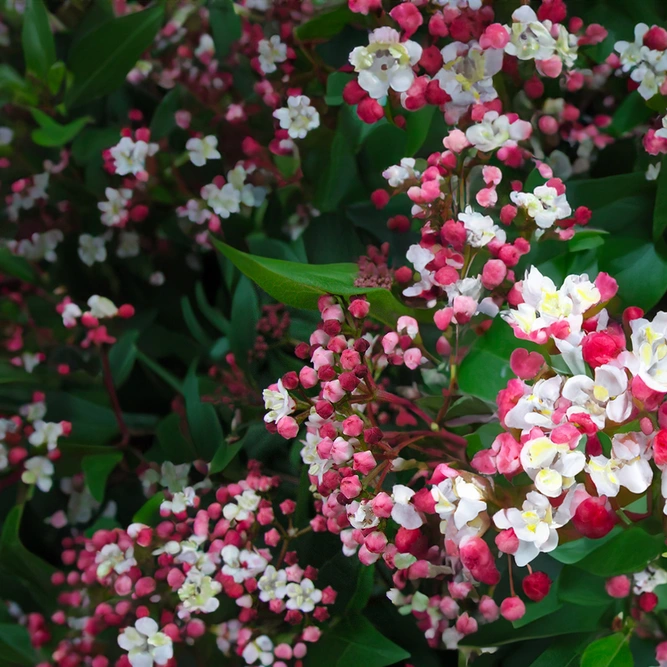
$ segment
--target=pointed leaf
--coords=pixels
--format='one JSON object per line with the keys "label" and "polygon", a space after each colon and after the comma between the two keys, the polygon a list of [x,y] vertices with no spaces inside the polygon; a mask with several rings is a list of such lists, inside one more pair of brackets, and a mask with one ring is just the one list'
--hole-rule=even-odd
{"label": "pointed leaf", "polygon": [[49,23],[48,14],[43,0],[27,0],[23,19],[22,42],[27,69],[42,81],[46,81],[50,68],[56,62],[55,41]]}

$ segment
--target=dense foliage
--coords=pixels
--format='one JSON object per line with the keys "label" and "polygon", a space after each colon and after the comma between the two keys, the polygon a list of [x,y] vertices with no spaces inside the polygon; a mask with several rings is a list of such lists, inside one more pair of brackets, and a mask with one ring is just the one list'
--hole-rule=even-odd
{"label": "dense foliage", "polygon": [[232,666],[353,667],[464,665],[621,667],[667,665],[667,314],[661,311],[667,287],[667,83],[667,6],[660,0],[184,0],[4,0],[0,24],[0,188],[6,204],[0,216],[0,666],[74,667]]}

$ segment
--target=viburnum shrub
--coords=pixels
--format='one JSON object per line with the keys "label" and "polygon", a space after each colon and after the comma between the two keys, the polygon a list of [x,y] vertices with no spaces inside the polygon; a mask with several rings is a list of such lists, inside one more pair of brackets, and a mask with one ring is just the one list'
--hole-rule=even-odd
{"label": "viburnum shrub", "polygon": [[659,1],[599,0],[156,0],[152,2],[5,0],[0,17],[0,187],[5,201],[0,223],[0,667],[183,667],[209,665],[297,667],[490,666],[667,667],[667,314],[663,310],[667,285],[667,97],[667,5]]}

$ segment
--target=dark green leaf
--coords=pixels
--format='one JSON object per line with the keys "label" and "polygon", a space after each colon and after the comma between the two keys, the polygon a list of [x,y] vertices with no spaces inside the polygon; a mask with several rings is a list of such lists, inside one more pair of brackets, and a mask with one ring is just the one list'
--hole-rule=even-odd
{"label": "dark green leaf", "polygon": [[590,641],[590,636],[587,634],[574,634],[571,636],[558,639],[532,663],[530,667],[573,667],[578,664],[578,659],[585,647]]}
{"label": "dark green leaf", "polygon": [[330,38],[339,33],[355,16],[346,5],[338,8],[330,12],[322,14],[297,27],[294,32],[296,38],[301,41]]}
{"label": "dark green leaf", "polygon": [[18,278],[23,281],[35,284],[38,278],[36,273],[32,267],[25,258],[15,255],[7,248],[0,248],[0,273],[8,276],[12,276]]}
{"label": "dark green leaf", "polygon": [[662,160],[660,173],[657,182],[657,192],[654,210],[652,232],[653,230],[653,238],[657,239],[661,238],[667,226],[667,156]]}
{"label": "dark green leaf", "polygon": [[257,334],[256,329],[260,314],[259,304],[256,291],[251,281],[243,275],[237,285],[232,304],[231,318],[233,325],[229,333],[229,339],[231,350],[235,355],[237,362],[243,366],[247,366],[248,354],[255,342]]}
{"label": "dark green leaf", "polygon": [[207,349],[211,346],[212,342],[201,326],[197,319],[187,296],[183,296],[181,299],[181,306],[183,317],[190,333],[195,340],[202,346]]}
{"label": "dark green leaf", "polygon": [[639,125],[643,124],[648,121],[652,114],[645,101],[636,90],[625,98],[613,115],[611,124],[606,130],[614,136],[618,137],[631,131]]}
{"label": "dark green leaf", "polygon": [[164,493],[161,491],[151,497],[133,516],[133,522],[138,523],[142,523],[150,526],[155,524],[160,518],[159,511],[160,506],[164,499]]}
{"label": "dark green leaf", "polygon": [[151,138],[156,141],[167,136],[177,127],[175,117],[176,112],[181,108],[182,100],[182,91],[180,87],[176,86],[164,96],[153,114],[150,126],[151,134]]}
{"label": "dark green leaf", "polygon": [[198,379],[195,372],[196,368],[196,361],[191,366],[183,386],[184,395],[186,406],[186,413],[189,429],[199,457],[207,461],[211,461],[223,441],[223,432],[215,409],[212,404],[201,402]]}
{"label": "dark green leaf", "polygon": [[649,535],[642,527],[634,526],[620,533],[580,561],[575,564],[578,567],[600,577],[610,577],[625,574],[629,574],[643,570],[649,562],[658,557],[665,549],[665,540],[664,535]]}
{"label": "dark green leaf", "polygon": [[330,106],[338,106],[342,105],[344,101],[342,96],[343,90],[349,81],[351,81],[354,77],[352,74],[343,72],[333,72],[327,79],[325,102]]}
{"label": "dark green leaf", "polygon": [[65,95],[65,104],[69,109],[111,92],[123,84],[126,76],[146,49],[150,46],[162,22],[163,14],[163,6],[156,6],[106,22],[94,29],[76,43],[71,49],[67,63],[68,68],[74,76],[74,82]]}
{"label": "dark green leaf", "polygon": [[558,596],[560,600],[583,606],[596,606],[611,602],[610,598],[605,589],[605,578],[594,576],[576,567],[568,566],[563,569],[558,580]]}
{"label": "dark green leaf", "polygon": [[349,191],[358,181],[356,161],[348,139],[340,129],[335,134],[326,165],[319,181],[314,201],[317,208],[324,213],[336,210],[339,204]]}
{"label": "dark green leaf", "polygon": [[4,664],[10,665],[13,664],[24,665],[30,667],[38,663],[38,659],[34,649],[31,643],[30,636],[26,627],[15,623],[11,624],[3,622],[0,626],[0,655]]}
{"label": "dark green leaf", "polygon": [[172,413],[167,416],[159,422],[156,432],[157,440],[160,448],[164,455],[165,460],[178,464],[192,461],[197,457],[191,445],[181,431],[181,419],[178,414]]}
{"label": "dark green leaf", "polygon": [[571,564],[579,562],[588,555],[608,542],[621,532],[621,528],[617,526],[605,537],[599,539],[583,538],[577,539],[560,545],[553,551],[548,554],[555,559],[564,564]]}
{"label": "dark green leaf", "polygon": [[240,38],[242,33],[240,17],[234,12],[234,3],[230,0],[211,0],[209,3],[209,9],[210,13],[209,18],[217,58],[223,60],[227,55],[232,44]]}
{"label": "dark green leaf", "polygon": [[127,379],[131,373],[137,357],[136,341],[140,332],[136,330],[131,330],[124,333],[112,347],[109,353],[109,361],[115,386],[120,387]]}
{"label": "dark green leaf", "polygon": [[433,105],[427,105],[420,110],[406,113],[406,131],[407,135],[405,153],[406,156],[414,156],[422,146],[428,135],[431,123],[436,107]]}
{"label": "dark green leaf", "polygon": [[122,453],[118,451],[111,451],[107,453],[84,456],[82,460],[82,468],[86,484],[92,495],[99,503],[104,500],[106,484],[109,475],[123,457]]}
{"label": "dark green leaf", "polygon": [[79,118],[65,125],[59,123],[43,112],[37,109],[31,109],[31,114],[40,127],[32,131],[31,136],[34,142],[40,146],[51,147],[57,147],[62,146],[70,142],[83,128],[92,118],[87,116]]}
{"label": "dark green leaf", "polygon": [[632,667],[634,663],[631,651],[629,645],[628,636],[619,632],[597,640],[590,644],[583,653],[581,661],[581,667]]}
{"label": "dark green leaf", "polygon": [[48,14],[43,0],[27,0],[23,20],[22,43],[27,70],[43,81],[46,81],[50,68],[56,62],[55,41],[49,23]]}
{"label": "dark green leaf", "polygon": [[52,95],[56,95],[59,91],[65,79],[67,72],[65,65],[61,60],[53,64],[50,68],[47,77],[47,84]]}
{"label": "dark green leaf", "polygon": [[371,623],[362,615],[355,614],[345,617],[332,629],[324,634],[321,640],[309,648],[305,664],[309,667],[375,667],[386,667],[409,658],[409,654],[403,649],[392,642],[379,633]]}

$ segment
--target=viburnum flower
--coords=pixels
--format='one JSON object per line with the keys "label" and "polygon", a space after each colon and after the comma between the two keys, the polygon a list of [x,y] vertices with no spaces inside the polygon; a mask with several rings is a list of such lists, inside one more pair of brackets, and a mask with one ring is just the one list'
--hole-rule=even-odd
{"label": "viburnum flower", "polygon": [[148,617],[144,617],[137,620],[134,627],[126,627],[118,636],[118,645],[128,652],[128,658],[132,667],[150,667],[154,665],[165,665],[173,656],[173,646],[172,641],[168,635],[159,631],[159,627],[155,620]]}
{"label": "viburnum flower", "polygon": [[441,518],[440,530],[444,535],[447,529],[448,521],[453,515],[455,528],[460,531],[465,525],[475,520],[481,512],[485,511],[487,506],[481,489],[474,483],[465,481],[462,477],[458,476],[453,479],[449,477],[431,488],[431,495],[435,503],[435,511]]}
{"label": "viburnum flower", "polygon": [[202,138],[192,138],[187,141],[186,146],[191,163],[198,167],[204,166],[208,160],[220,159],[222,154],[217,150],[218,140],[214,135],[209,135]]}
{"label": "viburnum flower", "polygon": [[226,545],[221,551],[221,557],[224,563],[222,570],[223,574],[230,576],[238,583],[242,582],[246,579],[255,577],[259,574],[263,573],[268,564],[267,560],[260,554],[256,551],[242,550],[233,545]]}
{"label": "viburnum flower", "polygon": [[495,111],[489,111],[484,116],[481,122],[471,125],[466,131],[466,136],[468,140],[474,147],[483,152],[491,152],[511,143],[516,146],[516,142],[528,139],[533,129],[529,122],[517,119],[512,123],[507,115],[500,115]]}
{"label": "viburnum flower", "polygon": [[220,187],[214,183],[204,186],[201,190],[201,196],[205,200],[207,205],[219,216],[223,218],[229,218],[232,213],[237,213],[240,211],[241,197],[241,192],[230,183],[226,183]]}
{"label": "viburnum flower", "polygon": [[34,446],[39,446],[46,445],[49,451],[56,449],[58,442],[58,438],[64,434],[64,429],[62,423],[45,422],[42,420],[36,420],[33,425],[35,430],[28,438],[29,443]]}
{"label": "viburnum flower", "polygon": [[533,386],[522,385],[523,393],[516,403],[507,413],[504,418],[504,423],[507,428],[520,429],[524,432],[528,432],[535,427],[551,430],[557,426],[553,421],[557,402],[561,395],[561,390],[563,379],[557,375],[550,378],[538,380]]}
{"label": "viburnum flower", "polygon": [[95,237],[89,234],[83,234],[79,236],[79,243],[78,254],[82,262],[88,266],[91,266],[97,262],[101,263],[105,261],[107,257],[107,253],[105,244],[106,240],[104,236],[99,236]]}
{"label": "viburnum flower", "polygon": [[537,226],[542,229],[547,229],[553,226],[555,222],[569,217],[572,211],[565,194],[559,194],[557,189],[548,185],[543,185],[535,188],[533,193],[513,192],[510,195],[512,202],[523,209],[530,218],[534,219]]}
{"label": "viburnum flower", "polygon": [[563,387],[562,395],[572,403],[567,412],[568,416],[578,414],[582,412],[589,415],[594,424],[600,429],[604,429],[607,418],[616,423],[622,423],[630,416],[632,409],[631,397],[628,391],[628,380],[625,370],[609,365],[603,365],[595,368],[595,380],[585,375],[577,375],[568,379]]}
{"label": "viburnum flower", "polygon": [[[496,526],[502,530],[513,529],[519,541],[518,549],[513,553],[516,564],[521,567],[526,565],[537,557],[540,552],[551,552],[558,546],[559,539],[557,529],[566,524],[571,518],[568,499],[564,501],[555,513],[547,497],[535,491],[531,491],[527,495],[521,509],[515,508],[504,509],[494,514],[493,519]],[[568,494],[571,498],[574,487]]]}
{"label": "viburnum flower", "polygon": [[320,123],[320,119],[319,114],[313,106],[310,106],[310,98],[304,95],[287,97],[287,107],[275,110],[272,115],[279,120],[281,128],[287,130],[290,137],[294,139],[301,139],[305,138],[309,131],[318,127]]}
{"label": "viburnum flower", "polygon": [[118,313],[118,309],[114,303],[108,298],[97,295],[92,295],[87,302],[90,314],[97,319],[110,318],[115,317]]}
{"label": "viburnum flower", "polygon": [[273,35],[268,40],[263,39],[258,42],[258,59],[261,69],[264,74],[269,74],[277,71],[277,63],[285,62],[287,59],[287,47],[280,39],[279,35]]}
{"label": "viburnum flower", "polygon": [[374,30],[369,36],[369,45],[365,47],[361,46],[355,47],[349,56],[349,60],[359,74],[358,82],[362,89],[366,91],[371,98],[378,100],[387,95],[389,89],[399,92],[405,92],[411,87],[414,80],[414,74],[412,67],[418,63],[422,54],[422,47],[416,42],[409,40],[401,42],[399,33],[391,27],[382,27]]}
{"label": "viburnum flower", "polygon": [[659,312],[652,321],[642,318],[635,319],[630,322],[632,350],[622,352],[618,360],[625,365],[634,376],[638,376],[648,387],[658,392],[667,392],[667,313]]}
{"label": "viburnum flower", "polygon": [[36,456],[27,460],[24,465],[24,471],[22,474],[21,479],[25,484],[37,486],[42,492],[47,492],[51,489],[53,481],[52,477],[55,471],[54,465],[48,458],[41,456]]}
{"label": "viburnum flower", "polygon": [[282,600],[287,593],[287,572],[283,569],[278,570],[272,565],[268,565],[261,576],[258,580],[258,588],[260,591],[259,597],[261,601],[267,602],[274,599]]}
{"label": "viburnum flower", "polygon": [[95,562],[97,565],[96,573],[98,578],[102,579],[106,577],[113,571],[119,574],[123,574],[129,571],[132,567],[137,565],[137,561],[134,557],[134,548],[130,547],[123,551],[118,544],[112,543],[103,546],[96,555]]}
{"label": "viburnum flower", "polygon": [[412,530],[419,528],[424,523],[422,518],[414,506],[410,501],[415,494],[415,490],[403,485],[393,485],[392,494],[393,505],[391,513],[392,519],[401,526],[407,529]]}
{"label": "viburnum flower", "polygon": [[294,582],[287,584],[285,593],[287,598],[286,605],[287,609],[299,610],[305,613],[312,612],[317,604],[322,600],[322,592],[316,588],[311,580],[304,579],[298,583]]}
{"label": "viburnum flower", "polygon": [[216,596],[222,591],[222,586],[219,582],[204,574],[195,567],[193,567],[188,572],[186,579],[178,590],[178,594],[182,604],[182,608],[178,615],[185,617],[194,612],[211,613],[218,609],[220,603]]}
{"label": "viburnum flower", "polygon": [[258,662],[265,667],[273,664],[274,660],[274,655],[273,653],[274,645],[270,638],[266,635],[261,635],[248,643],[242,652],[242,656],[247,665],[253,665]]}
{"label": "viburnum flower", "polygon": [[129,214],[126,207],[132,197],[132,191],[126,188],[116,189],[108,187],[104,190],[107,201],[98,203],[98,209],[102,211],[101,220],[102,224],[109,226],[123,226],[127,221]]}
{"label": "viburnum flower", "polygon": [[263,391],[263,396],[265,408],[268,412],[264,415],[264,421],[267,423],[277,422],[282,418],[292,413],[296,404],[283,385],[282,380],[278,380],[276,384],[271,386]]}
{"label": "viburnum flower", "polygon": [[405,181],[417,178],[421,173],[415,169],[416,162],[414,158],[402,158],[399,164],[390,166],[382,172],[382,176],[386,179],[391,187],[399,187],[405,183]]}
{"label": "viburnum flower", "polygon": [[110,153],[115,162],[115,173],[122,176],[130,174],[135,175],[145,171],[145,164],[146,158],[155,154],[159,146],[155,143],[148,143],[142,140],[135,141],[129,137],[122,137],[118,144],[110,149]]}
{"label": "viburnum flower", "polygon": [[632,80],[639,84],[638,92],[647,101],[657,94],[667,79],[667,51],[649,48],[643,41],[649,30],[648,24],[640,23],[635,26],[635,42],[619,41],[615,43],[614,49],[618,52],[622,70],[630,73]]}
{"label": "viburnum flower", "polygon": [[480,248],[495,240],[503,245],[506,241],[506,232],[494,223],[493,219],[480,213],[473,211],[472,207],[468,206],[463,213],[459,213],[458,218],[464,225],[467,235],[467,242],[474,248]]}

